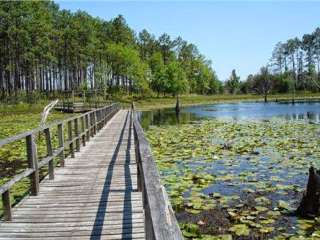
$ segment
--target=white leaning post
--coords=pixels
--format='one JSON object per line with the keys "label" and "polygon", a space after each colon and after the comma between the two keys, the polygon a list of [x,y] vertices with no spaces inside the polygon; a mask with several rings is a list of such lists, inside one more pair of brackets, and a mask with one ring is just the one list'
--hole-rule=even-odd
{"label": "white leaning post", "polygon": [[58,99],[54,101],[53,101],[46,106],[41,114],[42,120],[41,118],[40,126],[43,126],[44,125],[49,114],[52,108],[57,104],[59,100]]}

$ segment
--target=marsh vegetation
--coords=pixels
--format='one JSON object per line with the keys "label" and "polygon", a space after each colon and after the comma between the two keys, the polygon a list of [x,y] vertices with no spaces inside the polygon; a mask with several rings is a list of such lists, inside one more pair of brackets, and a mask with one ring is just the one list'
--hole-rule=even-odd
{"label": "marsh vegetation", "polygon": [[185,237],[192,239],[315,239],[320,237],[319,227],[320,223],[318,218],[308,219],[300,219],[295,214],[295,210],[298,206],[304,191],[308,175],[308,169],[311,164],[319,168],[319,160],[320,153],[319,142],[320,126],[302,119],[274,118],[269,116],[261,119],[254,117],[235,120],[231,118],[207,118],[201,120],[194,118],[184,124],[149,126],[147,134],[165,186],[168,192]]}

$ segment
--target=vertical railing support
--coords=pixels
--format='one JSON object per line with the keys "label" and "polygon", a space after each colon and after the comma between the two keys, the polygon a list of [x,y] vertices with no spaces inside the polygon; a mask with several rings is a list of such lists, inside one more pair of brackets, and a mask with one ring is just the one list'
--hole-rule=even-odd
{"label": "vertical railing support", "polygon": [[28,164],[29,168],[31,168],[35,171],[30,175],[31,187],[31,195],[35,196],[39,194],[39,172],[38,167],[37,152],[36,145],[34,140],[34,136],[35,135],[31,134],[26,137],[27,156],[28,160]]}
{"label": "vertical railing support", "polygon": [[91,130],[90,127],[91,126],[90,123],[90,114],[87,114],[86,117],[86,131],[87,129],[86,136],[86,140],[89,141],[90,139]]}
{"label": "vertical railing support", "polygon": [[74,158],[75,157],[74,152],[73,136],[72,135],[72,121],[68,121],[68,140],[70,143],[69,142],[69,147],[71,158]]}
{"label": "vertical railing support", "polygon": [[[44,131],[46,140],[47,154],[49,157],[53,155],[53,151],[52,147],[51,138],[50,130],[51,129],[48,128],[44,129]],[[54,161],[53,159],[49,161],[48,164],[49,179],[52,180],[54,179]]]}
{"label": "vertical railing support", "polygon": [[80,150],[80,145],[79,130],[79,122],[78,118],[75,118],[74,121],[74,125],[76,140],[75,139],[76,145],[76,151],[79,152]]}
{"label": "vertical railing support", "polygon": [[85,116],[81,116],[81,135],[82,145],[85,146],[86,144],[86,133],[85,120]]}
{"label": "vertical railing support", "polygon": [[59,156],[59,162],[61,167],[64,167],[65,166],[64,155],[64,138],[63,127],[63,123],[59,123],[61,124],[58,124],[57,128],[58,142],[59,148],[63,148],[62,151]]}
{"label": "vertical railing support", "polygon": [[12,211],[10,199],[10,194],[9,190],[8,190],[3,193],[2,192],[2,197],[3,209],[4,221],[11,221],[12,219]]}
{"label": "vertical railing support", "polygon": [[93,134],[95,135],[97,132],[97,125],[96,122],[97,124],[96,112],[95,110],[93,113]]}
{"label": "vertical railing support", "polygon": [[96,133],[95,120],[96,122],[95,113],[96,112],[92,112],[91,114],[91,118],[92,130],[92,135],[90,136],[94,136]]}

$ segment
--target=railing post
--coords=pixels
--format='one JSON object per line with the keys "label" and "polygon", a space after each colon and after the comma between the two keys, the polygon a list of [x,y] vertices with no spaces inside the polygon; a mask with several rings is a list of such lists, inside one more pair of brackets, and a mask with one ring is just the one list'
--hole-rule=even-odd
{"label": "railing post", "polygon": [[75,118],[74,121],[74,125],[75,131],[76,141],[75,139],[76,143],[76,151],[78,151],[79,153],[80,149],[80,145],[79,130],[79,122],[78,118]]}
{"label": "railing post", "polygon": [[[48,157],[52,156],[53,154],[52,146],[51,141],[51,137],[50,130],[51,129],[48,128],[44,129],[44,130],[46,141],[47,153]],[[53,159],[49,161],[48,164],[49,179],[52,180],[54,179],[54,161]]]}
{"label": "railing post", "polygon": [[98,110],[97,113],[97,128],[98,132],[102,127],[101,126],[101,110]]}
{"label": "railing post", "polygon": [[89,120],[90,132],[90,136],[93,137],[94,135],[94,133],[93,124],[94,126],[93,121],[94,121],[93,116],[93,112],[89,114]]}
{"label": "railing post", "polygon": [[28,164],[29,168],[31,168],[35,171],[30,175],[31,187],[31,195],[35,196],[38,195],[39,191],[39,172],[38,167],[37,152],[36,145],[34,140],[34,136],[35,135],[31,134],[26,137],[27,156],[28,160]]}
{"label": "railing post", "polygon": [[107,106],[105,109],[105,113],[104,120],[105,118],[105,123],[106,125],[108,121],[107,116],[108,118],[108,112],[109,108]]}
{"label": "railing post", "polygon": [[94,129],[93,134],[95,135],[97,132],[97,122],[96,111],[94,111],[93,114],[93,124],[94,128],[93,126]]}
{"label": "railing post", "polygon": [[64,138],[63,127],[63,123],[59,123],[57,127],[58,141],[59,148],[63,148],[62,151],[59,156],[60,160],[59,163],[60,161],[60,166],[63,167],[65,166],[64,155]]}
{"label": "railing post", "polygon": [[98,110],[98,131],[102,128],[102,124],[104,123],[101,122],[102,118],[102,110],[100,110],[102,109]]}
{"label": "railing post", "polygon": [[94,115],[95,113],[95,122],[96,134],[99,130],[99,110],[95,110]]}
{"label": "railing post", "polygon": [[90,139],[91,130],[90,127],[91,126],[90,123],[90,114],[87,114],[86,117],[86,131],[87,129],[86,136],[86,140],[89,141]]}
{"label": "railing post", "polygon": [[83,114],[81,117],[81,133],[82,145],[85,146],[86,144],[86,132],[85,121],[85,117]]}
{"label": "railing post", "polygon": [[73,139],[72,132],[72,121],[68,121],[68,141],[70,142],[69,144],[69,148],[71,156],[71,158],[74,158],[75,157],[74,152],[73,140],[72,137]]}
{"label": "railing post", "polygon": [[10,195],[9,188],[8,190],[3,193],[2,192],[2,197],[3,209],[4,221],[11,221],[12,219],[12,211],[10,199]]}

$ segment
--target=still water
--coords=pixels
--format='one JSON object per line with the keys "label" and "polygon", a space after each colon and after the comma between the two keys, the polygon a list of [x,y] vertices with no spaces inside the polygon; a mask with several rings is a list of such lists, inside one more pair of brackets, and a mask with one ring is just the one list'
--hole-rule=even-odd
{"label": "still water", "polygon": [[239,102],[237,103],[227,103],[211,104],[186,107],[182,108],[179,115],[176,114],[174,108],[154,110],[150,111],[144,111],[140,113],[141,122],[143,127],[146,128],[151,125],[164,125],[168,124],[170,125],[180,123],[188,123],[200,120],[213,118],[216,119],[230,119],[234,120],[259,119],[263,120],[273,118],[280,118],[288,120],[305,120],[315,122],[320,122],[320,102],[293,103],[282,103],[272,102],[268,103],[258,102]]}

